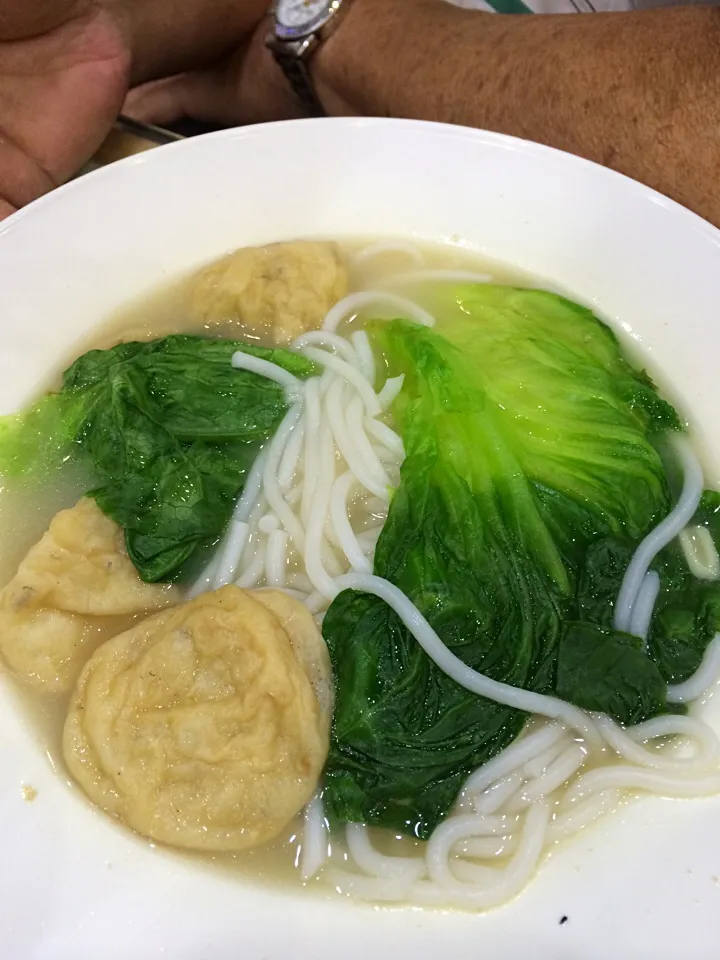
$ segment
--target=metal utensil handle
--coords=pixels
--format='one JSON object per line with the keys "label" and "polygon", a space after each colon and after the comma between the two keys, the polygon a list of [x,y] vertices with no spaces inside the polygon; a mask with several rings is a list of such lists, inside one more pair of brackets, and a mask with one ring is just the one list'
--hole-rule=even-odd
{"label": "metal utensil handle", "polygon": [[166,129],[139,121],[121,114],[117,119],[116,123],[116,127],[127,132],[159,145],[162,145],[184,139],[182,135],[173,132]]}

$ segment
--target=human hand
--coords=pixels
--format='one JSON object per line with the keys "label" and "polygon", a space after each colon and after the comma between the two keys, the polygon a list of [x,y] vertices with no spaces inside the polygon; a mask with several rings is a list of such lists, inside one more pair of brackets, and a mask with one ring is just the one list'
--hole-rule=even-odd
{"label": "human hand", "polygon": [[94,153],[111,129],[132,81],[139,82],[219,59],[244,44],[267,9],[268,0],[22,0],[0,0],[0,219],[44,193],[74,174]]}
{"label": "human hand", "polygon": [[234,126],[302,117],[303,111],[265,45],[269,22],[266,18],[256,29],[233,53],[208,67],[153,81],[131,90],[123,107],[123,114],[143,122],[166,126],[182,119],[190,119],[220,126]]}
{"label": "human hand", "polygon": [[25,0],[21,7],[15,0],[0,0],[0,219],[49,190],[73,174],[101,144],[120,110],[130,79],[131,54],[124,31],[109,9],[94,0]]}

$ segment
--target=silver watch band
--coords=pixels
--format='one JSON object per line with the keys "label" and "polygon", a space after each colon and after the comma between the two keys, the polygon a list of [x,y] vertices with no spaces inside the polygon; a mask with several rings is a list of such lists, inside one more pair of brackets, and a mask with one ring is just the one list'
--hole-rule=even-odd
{"label": "silver watch band", "polygon": [[274,32],[270,30],[266,39],[266,44],[273,54],[277,63],[283,71],[294,92],[310,116],[317,117],[324,117],[326,113],[316,94],[308,69],[307,59],[318,44],[318,39],[315,35],[296,41],[284,41],[277,38]]}

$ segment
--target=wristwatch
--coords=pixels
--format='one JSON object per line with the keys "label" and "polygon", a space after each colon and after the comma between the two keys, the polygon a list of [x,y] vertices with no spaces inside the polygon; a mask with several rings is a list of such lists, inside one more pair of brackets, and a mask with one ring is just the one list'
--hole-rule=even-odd
{"label": "wristwatch", "polygon": [[351,0],[274,0],[271,12],[274,21],[266,39],[266,44],[291,85],[294,92],[311,116],[324,116],[325,112],[316,94],[308,68],[308,60],[321,44],[337,27]]}

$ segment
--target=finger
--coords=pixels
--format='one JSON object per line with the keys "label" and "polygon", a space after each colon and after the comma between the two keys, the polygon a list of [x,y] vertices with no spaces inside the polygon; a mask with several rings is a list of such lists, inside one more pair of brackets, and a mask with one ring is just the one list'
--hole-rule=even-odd
{"label": "finger", "polygon": [[141,122],[164,125],[186,118],[209,123],[221,123],[230,122],[226,105],[226,79],[223,70],[202,70],[178,75],[174,77],[152,82],[133,89],[127,96],[122,113]]}
{"label": "finger", "polygon": [[122,110],[123,114],[140,122],[164,125],[172,123],[185,117],[185,109],[183,91],[183,75],[151,82],[134,88],[127,95]]}

